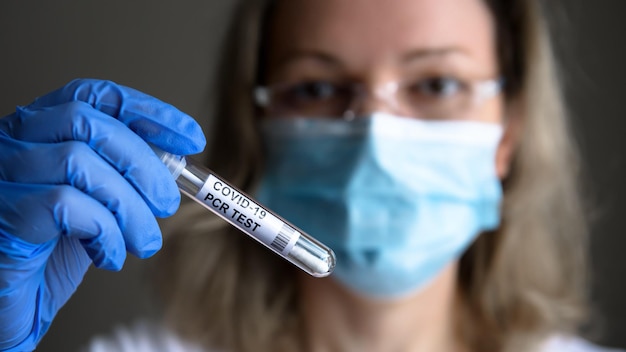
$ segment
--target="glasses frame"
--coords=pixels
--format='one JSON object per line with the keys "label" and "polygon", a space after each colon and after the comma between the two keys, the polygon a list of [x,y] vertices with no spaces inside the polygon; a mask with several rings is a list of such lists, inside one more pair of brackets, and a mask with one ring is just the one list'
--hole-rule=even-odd
{"label": "glasses frame", "polygon": [[[365,84],[358,82],[351,83],[352,91],[356,92],[352,98],[350,104],[343,113],[339,117],[346,119],[352,119],[356,117],[356,104],[370,91],[374,97],[383,101],[393,108],[397,108],[398,104],[396,97],[398,91],[402,85],[402,81],[395,80],[378,84],[368,90]],[[479,80],[474,80],[467,82],[470,92],[470,103],[473,108],[496,96],[502,92],[504,88],[504,79],[500,77],[496,78]],[[271,100],[272,92],[291,86],[293,84],[281,83],[265,86],[256,86],[253,91],[253,100],[258,107],[265,108],[269,108],[271,104]]]}

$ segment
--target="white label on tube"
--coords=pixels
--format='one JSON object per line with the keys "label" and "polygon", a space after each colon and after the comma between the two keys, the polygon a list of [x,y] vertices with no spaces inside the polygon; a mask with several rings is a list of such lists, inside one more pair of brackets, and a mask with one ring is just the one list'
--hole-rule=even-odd
{"label": "white label on tube", "polygon": [[236,227],[252,236],[276,251],[284,255],[288,255],[300,236],[300,233],[246,196],[213,175],[209,175],[209,177],[196,196],[198,200],[205,204],[218,215]]}

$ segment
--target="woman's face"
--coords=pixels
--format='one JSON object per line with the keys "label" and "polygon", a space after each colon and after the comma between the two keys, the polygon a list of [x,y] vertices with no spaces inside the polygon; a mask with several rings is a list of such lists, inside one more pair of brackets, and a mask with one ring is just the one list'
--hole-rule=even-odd
{"label": "woman's face", "polygon": [[[480,0],[300,0],[296,1],[279,1],[269,31],[266,74],[267,85],[287,86],[310,82],[323,82],[315,86],[308,85],[300,89],[299,95],[323,95],[329,90],[323,85],[342,87],[357,83],[363,87],[358,100],[350,102],[355,116],[376,112],[387,112],[429,119],[466,119],[498,123],[503,119],[503,100],[500,95],[486,99],[479,103],[465,104],[446,109],[429,109],[429,104],[438,107],[455,94],[459,87],[483,80],[499,78],[499,73],[496,55],[494,27],[489,8]],[[426,111],[422,117],[421,110],[398,108],[397,101],[403,102],[402,98],[391,98],[378,93],[381,87],[389,86],[388,82],[398,82]]]}

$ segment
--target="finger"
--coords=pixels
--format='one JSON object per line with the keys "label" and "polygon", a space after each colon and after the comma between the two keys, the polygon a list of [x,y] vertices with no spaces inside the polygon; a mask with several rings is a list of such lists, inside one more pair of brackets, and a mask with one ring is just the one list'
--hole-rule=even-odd
{"label": "finger", "polygon": [[126,254],[124,241],[120,230],[114,217],[107,209],[94,199],[69,186],[31,185],[0,181],[0,213],[4,215],[0,219],[0,230],[4,232],[15,236],[26,242],[36,244],[43,243],[57,239],[63,235],[80,240],[87,253],[97,267],[113,270],[121,270]]}
{"label": "finger", "polygon": [[125,240],[127,250],[138,257],[144,257],[152,255],[155,251],[154,244],[160,241],[160,231],[157,223],[150,209],[133,187],[109,164],[103,160],[90,148],[85,143],[73,141],[55,144],[32,144],[0,137],[0,149],[11,151],[0,157],[0,164],[11,165],[10,169],[1,170],[1,178],[7,181],[16,183],[49,184],[64,184],[72,186],[95,199],[103,205],[114,215]]}
{"label": "finger", "polygon": [[[74,102],[56,106],[35,110],[24,109],[13,115],[6,118],[4,124],[7,128],[8,134],[13,138],[23,141],[39,143],[56,143],[74,140],[81,141],[87,144],[105,160],[115,167],[141,195],[155,215],[162,217],[172,215],[178,207],[180,200],[180,193],[168,170],[144,141],[120,122],[82,102]],[[20,148],[16,157],[23,152]]]}
{"label": "finger", "polygon": [[37,99],[26,108],[33,110],[74,101],[81,101],[106,114],[115,117],[144,139],[166,151],[181,155],[200,153],[203,150],[206,142],[200,126],[193,118],[177,109],[173,106],[136,90],[109,81],[88,79],[78,79],[57,90]]}

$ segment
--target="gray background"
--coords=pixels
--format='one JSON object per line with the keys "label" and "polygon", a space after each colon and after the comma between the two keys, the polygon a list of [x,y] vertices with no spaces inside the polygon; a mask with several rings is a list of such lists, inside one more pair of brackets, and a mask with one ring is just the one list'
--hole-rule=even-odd
{"label": "gray background", "polygon": [[[11,113],[17,105],[27,104],[33,99],[77,77],[105,78],[136,88],[171,103],[200,120],[206,120],[211,106],[213,67],[220,41],[225,32],[225,21],[232,6],[231,1],[215,1],[187,0],[174,2],[141,0],[131,1],[114,0],[103,2],[76,0],[51,1],[5,0],[0,3],[0,116]],[[591,288],[595,314],[592,322],[600,342],[626,348],[626,236],[626,186],[626,123],[625,90],[626,74],[626,0],[570,0],[562,1],[553,21],[560,31],[557,38],[568,90],[568,97],[583,150],[591,187],[595,219],[591,247],[594,280]],[[147,283],[145,262],[130,257],[123,271],[115,273],[92,269],[75,295],[60,313],[38,349],[42,351],[73,351],[84,345],[96,334],[107,334],[120,324],[125,324],[159,313]]]}

